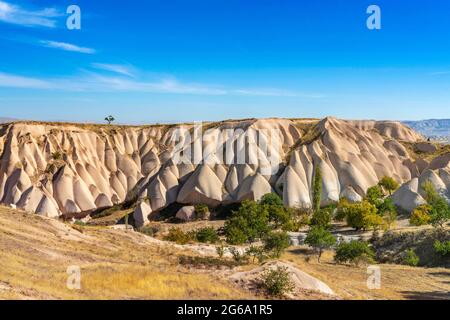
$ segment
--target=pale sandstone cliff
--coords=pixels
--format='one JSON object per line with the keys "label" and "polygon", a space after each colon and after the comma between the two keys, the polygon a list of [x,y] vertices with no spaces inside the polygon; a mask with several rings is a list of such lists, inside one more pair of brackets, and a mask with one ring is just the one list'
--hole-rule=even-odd
{"label": "pale sandstone cliff", "polygon": [[[398,122],[350,121],[327,118],[322,120],[298,120],[276,119],[229,121],[207,124],[205,129],[239,129],[237,136],[225,141],[214,139],[214,134],[206,134],[202,143],[207,155],[214,159],[221,144],[227,144],[236,147],[238,139],[254,129],[257,133],[276,128],[281,134],[281,146],[277,150],[280,160],[280,169],[272,174],[266,172],[269,161],[259,147],[249,148],[246,153],[247,164],[174,164],[172,159],[175,142],[170,139],[178,126],[170,125],[138,127],[95,126],[46,123],[13,123],[0,126],[0,203],[12,204],[31,212],[54,217],[64,214],[87,213],[97,208],[108,207],[129,199],[135,199],[146,204],[139,206],[138,213],[144,221],[147,215],[175,202],[189,204],[204,203],[211,206],[250,199],[258,199],[267,192],[279,192],[287,206],[311,206],[311,186],[315,168],[319,165],[323,173],[323,204],[335,201],[344,196],[352,200],[360,200],[367,188],[377,183],[380,178],[386,175],[406,184],[395,194],[396,203],[406,209],[423,201],[420,195],[420,182],[430,179],[442,193],[446,193],[450,185],[450,158],[448,154],[434,160],[430,164],[422,159],[413,160],[403,143],[415,143],[423,139],[420,135]],[[251,139],[244,144],[253,144]]]}

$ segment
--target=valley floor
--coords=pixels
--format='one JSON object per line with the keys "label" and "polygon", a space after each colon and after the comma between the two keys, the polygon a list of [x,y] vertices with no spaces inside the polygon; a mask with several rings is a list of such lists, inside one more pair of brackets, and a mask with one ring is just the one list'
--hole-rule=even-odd
{"label": "valley floor", "polygon": [[[233,269],[208,267],[182,266],[178,264],[180,255],[199,256],[201,251],[194,246],[183,247],[160,241],[136,232],[100,227],[79,227],[0,206],[0,299],[259,299],[265,297],[237,285],[227,278],[238,271],[256,268],[255,264]],[[381,289],[369,290],[366,285],[368,275],[366,266],[334,265],[331,252],[325,254],[320,265],[306,247],[291,247],[280,260],[289,261],[301,270],[326,283],[337,295],[340,299],[450,299],[450,270],[442,268],[425,268],[383,264],[381,268]],[[69,290],[66,285],[68,277],[67,270],[68,266],[79,266],[81,271],[81,290]],[[313,295],[306,294],[298,299],[323,298],[319,294]],[[214,254],[214,248],[210,248],[210,253]]]}

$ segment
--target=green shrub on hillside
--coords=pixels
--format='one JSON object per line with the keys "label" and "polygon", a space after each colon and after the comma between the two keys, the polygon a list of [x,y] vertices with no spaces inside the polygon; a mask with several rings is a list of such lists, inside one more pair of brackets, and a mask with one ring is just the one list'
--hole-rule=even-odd
{"label": "green shrub on hillside", "polygon": [[323,181],[322,180],[322,173],[320,168],[321,167],[317,165],[315,169],[314,179],[313,184],[313,210],[317,213],[320,209],[321,202],[322,188]]}
{"label": "green shrub on hillside", "polygon": [[405,255],[403,259],[403,263],[410,266],[416,266],[419,264],[420,260],[419,258],[413,249],[408,249],[405,253]]}
{"label": "green shrub on hillside", "polygon": [[199,219],[204,220],[209,218],[209,208],[207,205],[203,204],[198,204],[193,207],[195,207],[195,211],[197,219]]}
{"label": "green shrub on hillside", "polygon": [[275,269],[270,269],[265,272],[262,277],[263,285],[267,292],[270,296],[279,297],[283,297],[287,294],[291,293],[294,290],[295,286],[292,280],[288,271],[287,267],[278,267]]}
{"label": "green shrub on hillside", "polygon": [[281,198],[277,194],[273,193],[270,193],[263,196],[259,203],[259,205],[263,206],[267,209],[269,217],[269,221],[274,223],[276,229],[277,228],[287,224],[291,221],[290,210],[286,209]]}
{"label": "green shrub on hillside", "polygon": [[331,207],[324,208],[314,212],[311,219],[310,224],[313,226],[321,227],[325,229],[329,229],[331,225],[332,218],[332,214],[334,210],[334,207],[330,206]]}
{"label": "green shrub on hillside", "polygon": [[269,215],[266,206],[262,206],[253,201],[245,200],[241,205],[239,209],[233,213],[230,219],[225,222],[224,231],[228,242],[232,244],[242,244],[246,242],[251,242],[261,238],[267,234],[270,230],[269,221]]}
{"label": "green shrub on hillside", "polygon": [[284,250],[288,248],[290,243],[288,234],[285,232],[271,232],[263,239],[264,245],[264,250],[271,253],[272,257],[279,258]]}
{"label": "green shrub on hillside", "polygon": [[318,255],[318,261],[320,264],[320,259],[324,250],[333,246],[336,242],[336,238],[328,231],[322,227],[313,226],[309,231],[305,240],[305,243],[312,247],[317,251]]}
{"label": "green shrub on hillside", "polygon": [[444,257],[449,255],[450,253],[450,241],[446,241],[442,242],[438,240],[434,242],[434,249],[436,253]]}
{"label": "green shrub on hillside", "polygon": [[181,230],[182,229],[176,228],[171,228],[168,233],[164,238],[164,240],[174,242],[178,244],[185,244],[192,240],[193,240],[193,235],[190,233],[186,233]]}
{"label": "green shrub on hillside", "polygon": [[347,205],[345,209],[346,219],[347,224],[357,230],[368,230],[372,228],[377,228],[383,224],[383,220],[381,216],[377,214],[377,208],[372,204],[365,200],[364,201]]}
{"label": "green shrub on hillside", "polygon": [[423,205],[421,205],[414,209],[410,217],[409,222],[411,225],[418,226],[425,225],[429,223],[431,218],[429,214],[431,210],[431,206],[427,204]]}
{"label": "green shrub on hillside", "polygon": [[398,189],[400,185],[399,184],[394,178],[385,176],[380,181],[378,185],[380,186],[390,194],[388,195],[392,195],[393,192]]}
{"label": "green shrub on hillside", "polygon": [[366,241],[353,240],[349,242],[342,242],[337,246],[335,256],[334,258],[337,263],[353,263],[357,265],[362,262],[370,263],[374,261],[375,253]]}
{"label": "green shrub on hillside", "polygon": [[219,241],[219,237],[215,229],[211,227],[207,227],[199,229],[195,233],[195,237],[198,242],[207,243],[216,243]]}

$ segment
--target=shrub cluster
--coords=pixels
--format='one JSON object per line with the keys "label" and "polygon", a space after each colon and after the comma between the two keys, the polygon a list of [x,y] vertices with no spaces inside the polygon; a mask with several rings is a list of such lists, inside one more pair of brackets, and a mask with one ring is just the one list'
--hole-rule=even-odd
{"label": "shrub cluster", "polygon": [[373,262],[375,257],[375,253],[366,241],[353,240],[349,242],[342,242],[337,246],[335,255],[334,260],[338,263],[352,263],[356,265],[362,262],[369,263]]}
{"label": "shrub cluster", "polygon": [[266,291],[270,296],[277,297],[281,298],[290,293],[294,290],[295,286],[292,280],[288,271],[287,267],[278,267],[275,269],[270,269],[265,272],[262,277],[263,282],[263,286],[266,290]]}

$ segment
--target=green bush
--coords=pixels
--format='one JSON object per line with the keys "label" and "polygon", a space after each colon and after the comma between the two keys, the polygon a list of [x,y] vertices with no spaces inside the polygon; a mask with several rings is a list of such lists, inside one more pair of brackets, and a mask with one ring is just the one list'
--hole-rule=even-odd
{"label": "green bush", "polygon": [[331,247],[336,243],[336,239],[330,232],[323,228],[317,226],[313,226],[309,231],[304,242],[312,247],[317,251],[318,255],[318,261],[320,264],[320,259],[322,254],[324,250]]}
{"label": "green bush", "polygon": [[195,211],[197,219],[206,220],[204,219],[209,219],[209,208],[207,205],[203,204],[199,204],[195,205]]}
{"label": "green bush", "polygon": [[232,254],[233,260],[237,262],[238,263],[244,263],[248,261],[249,256],[245,253],[241,253],[237,248],[233,247],[231,247],[230,249],[229,247],[229,252]]}
{"label": "green bush", "polygon": [[366,194],[366,198],[370,203],[375,205],[376,206],[377,206],[383,201],[384,195],[382,188],[378,185],[371,187],[367,190]]}
{"label": "green bush", "polygon": [[290,243],[288,234],[285,232],[270,232],[264,239],[264,250],[271,253],[272,257],[274,257],[279,258],[284,250],[288,248]]}
{"label": "green bush", "polygon": [[367,230],[371,228],[376,228],[384,223],[382,217],[377,214],[377,210],[376,206],[365,200],[364,201],[357,203],[350,204],[346,206],[346,212],[345,210],[347,224],[357,230]]}
{"label": "green bush", "polygon": [[86,223],[84,221],[80,220],[76,220],[74,223],[75,225],[82,226],[86,226]]}
{"label": "green bush", "polygon": [[226,221],[224,228],[225,235],[228,243],[235,244],[241,244],[254,241],[263,237],[270,231],[269,222],[269,215],[266,206],[262,206],[253,201],[245,200],[241,205],[239,209],[233,213],[230,219]]}
{"label": "green bush", "polygon": [[223,257],[225,253],[225,247],[222,243],[221,245],[216,247],[216,252],[219,257],[219,258],[223,258]]}
{"label": "green bush", "polygon": [[434,249],[436,253],[444,257],[449,255],[450,251],[450,241],[446,241],[442,242],[437,240],[434,244]]}
{"label": "green bush", "polygon": [[425,199],[429,205],[429,209],[428,213],[430,218],[429,221],[434,227],[443,227],[446,222],[450,219],[450,208],[448,203],[446,199],[439,195],[437,191],[431,181],[427,181],[421,186],[425,194]]}
{"label": "green bush", "polygon": [[334,260],[338,263],[353,263],[357,265],[361,262],[373,262],[375,255],[372,249],[366,241],[353,240],[349,242],[342,242],[337,246],[335,255]]}
{"label": "green bush", "polygon": [[322,173],[320,167],[317,165],[315,169],[314,179],[313,184],[313,210],[316,212],[320,211],[322,188],[323,181],[322,180]]}
{"label": "green bush", "polygon": [[310,224],[313,226],[321,227],[325,229],[329,229],[331,225],[332,218],[332,214],[335,208],[331,207],[327,207],[314,212],[311,219]]}
{"label": "green bush", "polygon": [[266,291],[270,296],[277,297],[281,298],[290,293],[294,290],[295,286],[292,280],[288,271],[287,267],[278,267],[275,269],[270,269],[265,272],[262,277],[263,282],[263,286],[266,290]]}
{"label": "green bush", "polygon": [[391,177],[384,176],[380,181],[378,185],[380,186],[390,194],[388,195],[392,195],[393,192],[398,189],[400,185],[399,184],[396,180]]}
{"label": "green bush", "polygon": [[403,263],[410,266],[416,266],[419,264],[420,260],[416,253],[415,253],[413,249],[408,249],[405,253],[405,255],[403,259]]}
{"label": "green bush", "polygon": [[168,235],[164,236],[164,240],[174,242],[178,244],[185,244],[192,240],[192,234],[183,232],[181,229],[177,228],[171,228],[169,231]]}
{"label": "green bush", "polygon": [[276,228],[277,227],[288,224],[291,219],[289,210],[285,208],[282,200],[276,193],[270,193],[263,196],[259,203],[259,204],[267,209],[269,217],[269,221],[274,223]]}
{"label": "green bush", "polygon": [[203,243],[215,243],[219,241],[219,237],[215,229],[211,227],[206,227],[198,230],[195,234],[196,240]]}
{"label": "green bush", "polygon": [[421,205],[414,209],[410,217],[409,222],[411,225],[418,226],[425,225],[429,223],[431,218],[429,214],[431,210],[431,206],[426,204],[425,205]]}
{"label": "green bush", "polygon": [[255,260],[256,260],[260,263],[264,262],[268,257],[266,254],[264,247],[260,246],[251,246],[247,249],[246,254],[246,255],[252,258],[254,264]]}

